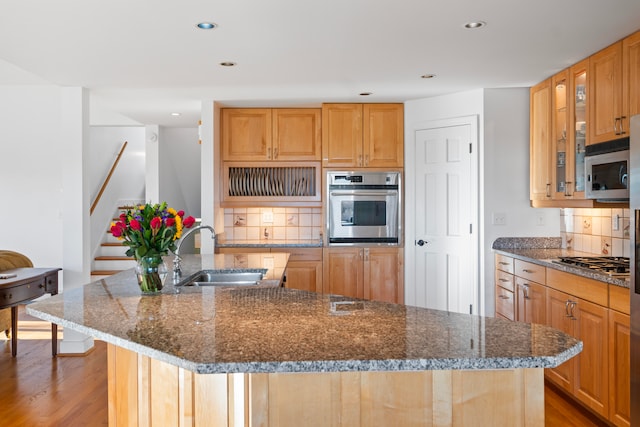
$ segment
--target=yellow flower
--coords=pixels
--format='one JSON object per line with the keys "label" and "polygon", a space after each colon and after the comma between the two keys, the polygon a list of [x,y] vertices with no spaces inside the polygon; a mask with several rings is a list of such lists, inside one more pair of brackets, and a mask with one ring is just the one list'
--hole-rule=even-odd
{"label": "yellow flower", "polygon": [[176,240],[180,238],[181,236],[183,227],[182,223],[182,219],[180,216],[176,215],[174,219],[175,219],[176,232],[174,236],[174,240]]}
{"label": "yellow flower", "polygon": [[168,208],[167,211],[169,213],[173,215],[173,216],[177,216],[177,211],[173,208]]}

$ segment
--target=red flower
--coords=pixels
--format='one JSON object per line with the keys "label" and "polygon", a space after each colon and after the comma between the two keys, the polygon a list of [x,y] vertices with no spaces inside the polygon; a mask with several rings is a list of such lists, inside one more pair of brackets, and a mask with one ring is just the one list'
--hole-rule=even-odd
{"label": "red flower", "polygon": [[121,237],[123,232],[123,228],[121,227],[119,223],[115,224],[111,227],[111,232],[114,237]]}
{"label": "red flower", "polygon": [[150,224],[151,229],[156,230],[158,230],[162,225],[162,219],[159,217],[153,217],[155,218],[151,219]]}
{"label": "red flower", "polygon": [[188,216],[190,217],[185,218],[183,222],[184,227],[186,228],[190,228],[195,222],[195,218],[192,217],[192,216]]}
{"label": "red flower", "polygon": [[122,213],[119,217],[122,222],[125,223],[126,221],[126,214],[124,213]]}
{"label": "red flower", "polygon": [[139,231],[141,230],[141,226],[138,220],[134,219],[132,219],[129,224],[132,229],[135,230]]}
{"label": "red flower", "polygon": [[177,212],[177,216],[182,217],[180,218],[184,217],[185,212],[182,210],[181,210]]}
{"label": "red flower", "polygon": [[165,220],[165,225],[168,227],[172,227],[175,223],[175,219],[170,217]]}

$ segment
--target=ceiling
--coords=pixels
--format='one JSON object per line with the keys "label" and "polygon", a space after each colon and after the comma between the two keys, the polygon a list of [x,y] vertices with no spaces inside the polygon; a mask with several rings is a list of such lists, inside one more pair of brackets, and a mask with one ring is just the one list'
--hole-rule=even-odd
{"label": "ceiling", "polygon": [[[50,84],[90,88],[92,124],[158,124],[164,126],[197,126],[202,102],[214,100],[229,106],[311,106],[326,102],[398,102],[479,88],[524,87],[534,84],[640,28],[640,0],[325,0],[321,1],[289,0],[177,0],[83,0],[33,0],[4,2],[0,9],[0,84]],[[463,28],[466,21],[485,20],[485,28],[471,30]],[[205,20],[219,25],[214,30],[202,31],[194,25]],[[236,67],[222,67],[223,61],[235,61]],[[437,77],[421,79],[430,72]]]}

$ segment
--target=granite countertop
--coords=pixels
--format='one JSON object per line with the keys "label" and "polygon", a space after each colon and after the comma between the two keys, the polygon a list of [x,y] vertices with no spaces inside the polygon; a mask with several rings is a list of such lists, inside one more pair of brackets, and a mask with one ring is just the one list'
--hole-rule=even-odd
{"label": "granite countertop", "polygon": [[629,288],[630,283],[628,278],[615,277],[603,272],[599,272],[571,266],[559,264],[552,261],[564,256],[574,256],[596,257],[597,255],[590,253],[561,248],[561,239],[559,238],[499,238],[493,243],[492,248],[495,252],[547,267],[622,287]]}
{"label": "granite countertop", "polygon": [[[328,295],[277,287],[176,287],[170,282],[158,296],[141,296],[132,269],[26,306],[29,314],[122,347],[198,373],[377,371],[460,369],[502,369],[555,367],[579,353],[583,347],[581,342],[557,330],[546,326]],[[183,265],[185,275],[197,268],[237,268],[233,255],[185,255]],[[255,267],[258,258],[247,259],[247,268]]]}
{"label": "granite countertop", "polygon": [[278,248],[301,247],[322,247],[323,243],[321,239],[308,239],[310,240],[298,239],[276,240],[271,239],[249,240],[227,240],[221,239],[216,242],[216,246],[222,248]]}

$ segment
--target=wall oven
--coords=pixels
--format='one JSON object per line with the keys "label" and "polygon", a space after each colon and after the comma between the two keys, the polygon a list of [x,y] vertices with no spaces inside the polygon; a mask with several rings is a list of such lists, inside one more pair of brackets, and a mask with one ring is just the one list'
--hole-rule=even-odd
{"label": "wall oven", "polygon": [[359,244],[378,245],[401,245],[401,172],[353,171],[347,172],[329,171],[326,178],[327,191],[326,226],[328,245],[355,245]]}

